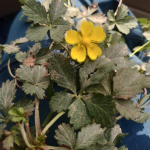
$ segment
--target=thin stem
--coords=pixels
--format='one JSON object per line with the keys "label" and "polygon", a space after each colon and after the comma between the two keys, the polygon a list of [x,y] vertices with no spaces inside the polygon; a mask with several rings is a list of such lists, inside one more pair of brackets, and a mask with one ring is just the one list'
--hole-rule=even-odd
{"label": "thin stem", "polygon": [[79,64],[73,67],[73,69],[75,69],[83,65],[83,63],[81,64]]}
{"label": "thin stem", "polygon": [[122,118],[121,114],[120,116],[116,117],[116,120],[120,120]]}
{"label": "thin stem", "polygon": [[54,41],[53,41],[50,46],[49,49],[51,50],[52,47],[54,43]]}
{"label": "thin stem", "polygon": [[66,49],[63,53],[63,55],[67,52]]}
{"label": "thin stem", "polygon": [[143,107],[145,109],[149,104],[150,106],[150,102],[148,103]]}
{"label": "thin stem", "polygon": [[142,105],[142,106],[146,104],[150,99],[150,96]]}
{"label": "thin stem", "polygon": [[114,16],[116,16],[118,11],[118,9],[121,5],[123,0],[120,0],[120,1],[116,10]]}
{"label": "thin stem", "polygon": [[75,2],[77,0],[74,0],[73,5],[74,8]]}
{"label": "thin stem", "polygon": [[59,42],[60,45],[69,53],[68,49],[62,44]]}
{"label": "thin stem", "polygon": [[7,65],[9,73],[13,78],[15,78],[17,77],[13,75],[10,68],[10,63],[11,55],[9,54],[8,64]]}
{"label": "thin stem", "polygon": [[25,123],[26,131],[30,141],[32,144],[35,144],[35,142],[32,137],[30,132],[29,123]]}
{"label": "thin stem", "polygon": [[22,87],[18,85],[20,84],[17,83],[17,78],[15,78],[15,83],[18,87],[19,88],[22,90]]}
{"label": "thin stem", "polygon": [[[59,147],[49,146],[43,146],[40,148],[47,148],[49,150],[58,150]],[[70,150],[70,149],[63,147],[61,147],[61,150]]]}
{"label": "thin stem", "polygon": [[40,101],[37,97],[36,95],[35,98],[35,120],[36,134],[36,139],[40,134],[41,136],[41,131],[40,122],[39,109],[39,105]]}
{"label": "thin stem", "polygon": [[146,98],[150,96],[150,94],[147,95],[141,99],[140,103],[140,107],[141,106]]}
{"label": "thin stem", "polygon": [[43,130],[42,133],[43,134],[45,134],[50,127],[54,124],[56,120],[60,118],[64,113],[65,115],[65,112],[63,112],[59,113],[59,114],[55,116],[56,117],[52,119]]}
{"label": "thin stem", "polygon": [[51,111],[50,111],[48,115],[44,121],[42,125],[42,126],[46,126],[51,120],[53,117],[55,113]]}
{"label": "thin stem", "polygon": [[129,57],[132,57],[135,53],[139,52],[139,51],[150,43],[150,41],[147,42],[142,46],[132,53]]}
{"label": "thin stem", "polygon": [[25,132],[24,128],[24,124],[22,123],[21,125],[19,122],[19,127],[24,141],[27,147],[32,149],[33,150],[34,146],[30,144],[27,138],[26,132]]}

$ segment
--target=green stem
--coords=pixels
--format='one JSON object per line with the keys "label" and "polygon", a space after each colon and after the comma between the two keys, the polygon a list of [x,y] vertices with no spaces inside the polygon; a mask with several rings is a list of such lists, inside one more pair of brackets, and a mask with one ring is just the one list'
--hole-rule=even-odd
{"label": "green stem", "polygon": [[24,141],[27,147],[32,149],[33,150],[34,148],[34,146],[30,144],[27,138],[26,132],[25,132],[24,128],[24,124],[17,123],[19,124],[19,127]]}
{"label": "green stem", "polygon": [[147,95],[141,99],[140,103],[140,107],[141,106],[146,98],[150,96],[150,94]]}
{"label": "green stem", "polygon": [[150,43],[150,41],[149,41],[142,46],[132,53],[129,57],[132,57],[135,53],[139,52],[139,51]]}
{"label": "green stem", "polygon": [[56,117],[52,119],[43,130],[42,133],[43,134],[45,134],[50,127],[54,124],[56,120],[60,118],[64,113],[65,115],[65,112],[63,112],[59,113],[59,114],[55,116]]}
{"label": "green stem", "polygon": [[9,73],[12,77],[12,78],[16,78],[12,73],[10,67],[10,65],[11,55],[9,54],[8,64],[7,65]]}
{"label": "green stem", "polygon": [[42,126],[46,126],[51,120],[53,117],[55,113],[51,111],[50,111],[48,115],[44,121],[42,125]]}
{"label": "green stem", "polygon": [[39,109],[39,105],[40,101],[37,97],[36,95],[35,97],[35,120],[36,134],[36,138],[41,135],[41,131],[40,122]]}

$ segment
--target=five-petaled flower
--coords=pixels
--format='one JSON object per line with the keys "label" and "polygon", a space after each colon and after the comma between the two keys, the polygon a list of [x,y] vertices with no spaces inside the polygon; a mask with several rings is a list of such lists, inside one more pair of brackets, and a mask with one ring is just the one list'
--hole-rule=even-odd
{"label": "five-petaled flower", "polygon": [[96,58],[102,55],[102,50],[98,47],[98,43],[100,43],[104,41],[106,37],[106,35],[101,26],[94,27],[94,24],[91,22],[86,22],[86,21],[82,23],[80,28],[80,32],[78,32],[74,30],[67,31],[66,34],[65,39],[67,43],[74,46],[71,51],[71,55],[72,59],[76,60],[80,63],[85,61],[86,57],[86,53],[92,61],[98,59]]}

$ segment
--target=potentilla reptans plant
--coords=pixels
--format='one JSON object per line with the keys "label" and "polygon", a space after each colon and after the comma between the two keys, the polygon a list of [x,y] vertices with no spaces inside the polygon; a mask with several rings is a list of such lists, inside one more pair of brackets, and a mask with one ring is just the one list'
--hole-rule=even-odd
{"label": "potentilla reptans plant", "polygon": [[[5,82],[1,85],[0,92],[0,136],[4,149],[9,150],[103,150],[128,150],[124,145],[117,149],[117,145],[128,133],[123,133],[117,121],[124,117],[128,120],[132,120],[138,123],[142,123],[146,122],[150,114],[143,111],[149,103],[145,103],[145,99],[149,97],[146,93],[146,88],[150,88],[150,66],[148,62],[141,66],[136,65],[128,58],[137,52],[150,49],[150,41],[142,46],[134,48],[135,52],[129,56],[127,47],[122,34],[130,34],[130,29],[138,27],[137,19],[128,15],[128,10],[127,6],[123,5],[121,0],[116,11],[110,10],[107,13],[107,17],[101,13],[95,13],[99,6],[95,2],[87,8],[83,6],[80,8],[75,7],[73,1],[67,0],[45,0],[42,5],[39,1],[33,0],[20,0],[23,5],[23,17],[26,16],[31,25],[26,32],[26,37],[22,37],[8,44],[0,45],[0,51],[9,54],[8,65],[8,72],[13,79]],[[39,121],[42,116],[42,111],[39,112],[39,107],[46,98],[50,101],[46,104],[50,107],[47,117],[44,122]],[[149,20],[139,19],[143,28],[145,37],[149,40],[150,27]],[[15,69],[15,73],[11,73],[13,68],[10,68],[11,58],[12,54],[15,55],[15,59],[20,63],[19,67]],[[31,41],[36,43],[27,51],[23,51],[18,45]],[[48,35],[52,41],[49,47],[42,47],[40,42]],[[55,131],[55,135],[48,135],[49,131],[53,130],[52,126],[59,118],[62,122]],[[17,95],[17,87],[24,92],[22,99],[14,103],[14,100]],[[48,145],[46,141],[47,136],[57,141],[58,146],[52,145]],[[138,94],[142,93],[145,92],[143,98],[135,103],[132,99]],[[34,114],[35,120],[35,127],[30,127],[30,116]],[[61,88],[61,91],[55,93],[54,84]],[[12,124],[10,131],[6,130],[7,124]],[[34,99],[29,100],[26,95],[31,95]],[[67,115],[69,122],[62,121]],[[61,52],[55,53],[57,49]]]}

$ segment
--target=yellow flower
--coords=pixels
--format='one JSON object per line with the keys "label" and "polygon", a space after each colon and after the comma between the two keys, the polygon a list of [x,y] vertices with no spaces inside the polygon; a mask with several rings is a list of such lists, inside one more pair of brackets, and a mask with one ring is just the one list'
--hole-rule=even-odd
{"label": "yellow flower", "polygon": [[102,27],[100,26],[94,27],[94,24],[91,22],[86,22],[86,21],[82,23],[80,28],[81,32],[78,32],[74,30],[67,31],[66,34],[65,39],[67,43],[74,46],[71,51],[71,55],[72,59],[76,60],[80,63],[85,61],[86,57],[86,53],[92,61],[98,59],[96,58],[102,55],[102,50],[98,47],[98,43],[100,43],[104,41],[106,37],[106,34],[104,32]]}

